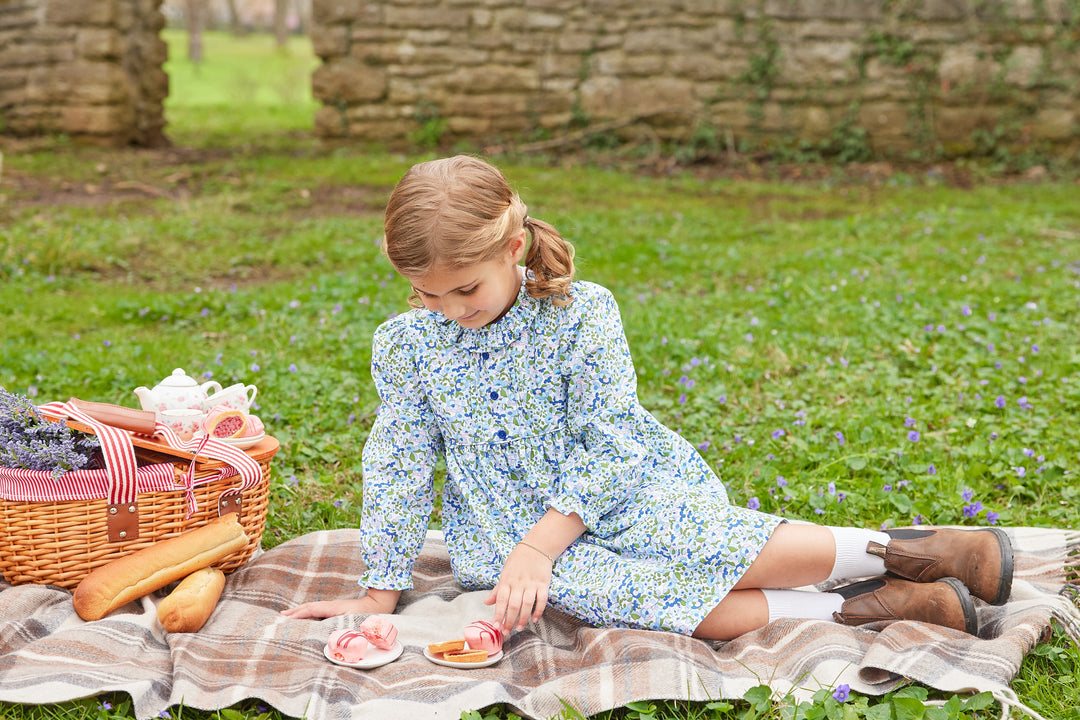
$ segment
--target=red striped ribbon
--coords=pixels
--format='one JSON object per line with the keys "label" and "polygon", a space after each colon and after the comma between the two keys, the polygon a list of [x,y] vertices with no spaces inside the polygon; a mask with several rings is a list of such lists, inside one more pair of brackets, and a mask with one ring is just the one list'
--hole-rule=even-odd
{"label": "red striped ribbon", "polygon": [[[52,502],[108,498],[109,503],[132,503],[139,493],[175,490],[175,472],[171,462],[138,467],[130,434],[125,430],[102,424],[68,403],[53,402],[38,406],[42,414],[60,420],[70,418],[91,426],[100,440],[106,467],[102,469],[68,471],[60,480],[54,479],[51,472],[0,467],[0,498],[18,502]],[[240,486],[227,492],[241,491],[256,487],[262,481],[262,470],[258,463],[245,452],[209,435],[182,442],[172,429],[159,422],[156,426],[155,437],[162,439],[170,448],[224,462],[217,472],[196,480],[194,476],[195,463],[193,458],[184,477],[184,485],[188,519],[197,509],[192,489],[199,485],[236,475],[240,475]]]}

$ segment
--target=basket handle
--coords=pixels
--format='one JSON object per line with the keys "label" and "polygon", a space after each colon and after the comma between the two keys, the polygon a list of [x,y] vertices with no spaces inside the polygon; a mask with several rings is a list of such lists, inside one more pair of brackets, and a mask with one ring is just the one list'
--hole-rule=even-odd
{"label": "basket handle", "polygon": [[107,501],[107,530],[109,541],[114,542],[137,539],[139,534],[137,499],[137,475],[138,467],[131,438],[127,431],[100,422],[70,403],[52,402],[38,407],[41,414],[58,419],[73,419],[92,427],[100,442],[109,482]]}
{"label": "basket handle", "polygon": [[[262,470],[259,464],[245,452],[222,441],[209,436],[182,441],[171,428],[159,421],[156,426],[155,436],[160,437],[173,449],[192,453],[193,458],[185,478],[185,486],[187,490],[188,508],[187,513],[188,517],[196,511],[192,490],[194,483],[195,457],[200,455],[224,462],[240,476],[241,481],[239,486],[223,491],[218,500],[218,514],[223,515],[233,512],[240,514],[242,506],[242,492],[255,487],[262,481]],[[217,477],[223,477],[227,468],[222,468]]]}

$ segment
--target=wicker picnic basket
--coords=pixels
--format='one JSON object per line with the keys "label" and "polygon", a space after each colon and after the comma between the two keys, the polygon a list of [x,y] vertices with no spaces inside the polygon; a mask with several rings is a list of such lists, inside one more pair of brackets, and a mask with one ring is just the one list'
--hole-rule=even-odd
{"label": "wicker picnic basket", "polygon": [[183,442],[160,422],[152,438],[98,423],[65,402],[40,406],[47,418],[64,419],[70,427],[99,435],[104,453],[106,468],[72,471],[54,481],[48,472],[0,468],[0,572],[10,584],[34,583],[74,588],[90,571],[113,560],[206,523],[224,513],[237,512],[249,541],[245,548],[225,559],[218,567],[228,574],[242,565],[258,550],[265,525],[270,485],[270,461],[279,448],[278,440],[268,435],[244,451],[213,438]]}

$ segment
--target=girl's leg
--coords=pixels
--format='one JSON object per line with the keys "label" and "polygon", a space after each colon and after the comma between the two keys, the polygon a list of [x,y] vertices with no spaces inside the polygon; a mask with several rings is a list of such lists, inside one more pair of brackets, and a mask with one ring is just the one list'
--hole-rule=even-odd
{"label": "girl's leg", "polygon": [[736,585],[735,589],[762,588],[790,588],[811,585],[832,579],[843,579],[879,575],[885,572],[884,560],[867,552],[868,542],[889,542],[889,537],[883,533],[855,528],[826,527],[817,525],[785,523],[778,526],[754,562]]}

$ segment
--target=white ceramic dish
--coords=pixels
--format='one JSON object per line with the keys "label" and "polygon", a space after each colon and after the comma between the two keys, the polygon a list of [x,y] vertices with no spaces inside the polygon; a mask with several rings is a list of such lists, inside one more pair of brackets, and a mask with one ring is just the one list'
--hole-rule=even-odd
{"label": "white ceramic dish", "polygon": [[492,665],[499,661],[504,653],[501,650],[494,654],[489,656],[486,661],[478,662],[457,662],[448,660],[432,655],[426,647],[424,650],[424,656],[431,662],[441,666],[465,669],[473,669],[484,668]]}
{"label": "white ceramic dish", "polygon": [[324,645],[323,652],[325,657],[333,663],[347,667],[359,669],[372,669],[392,662],[402,655],[403,651],[403,645],[399,642],[395,642],[391,648],[386,650],[370,647],[364,658],[360,662],[354,663],[350,663],[335,659],[331,655],[328,646]]}
{"label": "white ceramic dish", "polygon": [[[241,449],[247,449],[255,445],[265,437],[265,431],[255,436],[235,438],[219,438],[223,442]],[[194,435],[194,439],[200,439],[206,434],[200,431]]]}

